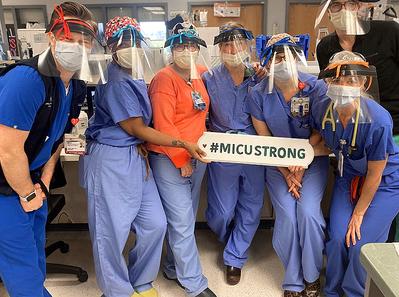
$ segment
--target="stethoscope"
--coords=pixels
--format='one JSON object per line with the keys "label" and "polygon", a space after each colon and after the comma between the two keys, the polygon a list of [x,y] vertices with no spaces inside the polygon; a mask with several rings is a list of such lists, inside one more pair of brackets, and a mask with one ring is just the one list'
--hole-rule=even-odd
{"label": "stethoscope", "polygon": [[[336,122],[334,117],[333,108],[333,102],[331,102],[323,118],[322,125],[322,129],[325,130],[326,126],[327,123],[331,124],[331,127],[334,134],[333,139],[333,143],[335,143],[336,135]],[[356,115],[354,128],[352,136],[351,143],[348,149],[348,153],[350,156],[353,152],[357,150],[356,141],[358,130],[360,114],[360,102],[361,101],[357,100],[359,104],[357,108],[356,109]],[[343,148],[347,143],[345,139],[340,139],[340,143],[341,153],[343,150]]]}

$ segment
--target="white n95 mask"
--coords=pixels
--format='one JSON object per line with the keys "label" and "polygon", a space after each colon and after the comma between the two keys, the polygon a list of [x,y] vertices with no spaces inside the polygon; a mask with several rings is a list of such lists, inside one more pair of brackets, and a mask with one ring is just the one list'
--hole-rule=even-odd
{"label": "white n95 mask", "polygon": [[175,64],[179,67],[183,69],[190,69],[195,66],[198,58],[199,52],[190,52],[189,50],[185,49],[184,51],[180,52],[175,51],[173,54],[173,60]]}
{"label": "white n95 mask", "polygon": [[117,62],[121,67],[129,69],[136,69],[141,68],[142,64],[142,62],[141,58],[142,58],[144,53],[143,49],[139,48],[126,48],[124,49],[116,50]]}
{"label": "white n95 mask", "polygon": [[57,41],[55,48],[55,58],[60,65],[66,70],[72,72],[77,72],[82,67],[83,59],[88,57],[83,55],[87,55],[85,50],[82,45],[80,45],[77,43],[61,41]]}
{"label": "white n95 mask", "polygon": [[349,11],[345,9],[342,9],[341,11],[334,13],[330,13],[330,19],[335,29],[349,33],[354,32],[356,32],[358,24],[358,20],[357,13],[356,11]]}
{"label": "white n95 mask", "polygon": [[223,53],[221,54],[221,58],[223,62],[229,66],[234,67],[236,67],[240,65],[240,64],[244,64],[247,62],[249,62],[249,53],[246,51],[240,51],[235,54]]}
{"label": "white n95 mask", "polygon": [[289,69],[288,64],[286,61],[283,61],[279,63],[274,65],[274,76],[276,80],[283,81],[287,81],[292,79],[293,75],[291,70]]}
{"label": "white n95 mask", "polygon": [[359,87],[346,86],[330,84],[328,87],[326,95],[333,101],[336,106],[343,106],[351,103],[361,96],[361,88]]}

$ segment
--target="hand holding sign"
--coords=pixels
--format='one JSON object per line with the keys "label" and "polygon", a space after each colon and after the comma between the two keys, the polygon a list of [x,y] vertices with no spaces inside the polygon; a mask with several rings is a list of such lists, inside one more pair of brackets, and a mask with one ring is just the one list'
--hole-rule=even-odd
{"label": "hand holding sign", "polygon": [[207,155],[205,159],[210,161],[261,165],[282,167],[299,166],[306,168],[310,165],[314,157],[314,151],[308,140],[304,139],[285,138],[236,134],[205,132],[203,136],[199,139],[198,143],[201,149],[205,151]]}

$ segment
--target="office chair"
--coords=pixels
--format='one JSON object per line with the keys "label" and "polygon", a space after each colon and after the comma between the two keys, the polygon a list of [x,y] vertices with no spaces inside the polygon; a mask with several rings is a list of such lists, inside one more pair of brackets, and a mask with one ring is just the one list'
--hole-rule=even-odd
{"label": "office chair", "polygon": [[[46,268],[48,274],[54,273],[57,274],[71,274],[76,275],[80,282],[86,282],[88,278],[87,272],[81,268],[76,266],[67,265],[51,263],[47,263]],[[46,230],[48,230],[48,227],[61,211],[65,205],[65,196],[62,194],[54,194],[46,193],[47,197],[48,211],[48,216],[46,226]],[[60,161],[58,161],[50,187],[52,189],[58,188],[62,187],[66,185],[66,181],[65,177]],[[62,253],[67,253],[69,250],[69,245],[63,241],[58,241],[47,246],[46,247],[46,258],[58,249]]]}

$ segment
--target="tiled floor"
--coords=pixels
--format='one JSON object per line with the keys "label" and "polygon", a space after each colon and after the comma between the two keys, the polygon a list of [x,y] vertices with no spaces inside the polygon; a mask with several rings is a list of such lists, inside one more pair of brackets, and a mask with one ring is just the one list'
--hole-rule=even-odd
{"label": "tiled floor", "polygon": [[[209,287],[220,297],[279,297],[283,295],[280,286],[283,276],[283,269],[272,247],[270,230],[259,230],[255,238],[250,253],[249,261],[244,268],[242,280],[238,285],[233,287],[226,284],[224,278],[224,272],[221,259],[222,248],[211,231],[205,230],[197,230],[197,243],[200,251],[201,261],[204,273],[209,281]],[[49,275],[46,282],[46,287],[54,297],[100,297],[101,293],[97,287],[95,277],[91,249],[91,245],[88,232],[72,232],[49,234],[49,243],[61,239],[70,244],[70,253],[62,254],[58,251],[49,257],[49,261],[81,266],[89,272],[89,280],[84,283],[79,283],[74,276],[56,275]],[[160,273],[154,285],[158,290],[161,297],[185,297],[185,292],[172,282],[165,280]],[[0,284],[0,297],[8,296]],[[128,246],[133,244],[131,239]]]}

